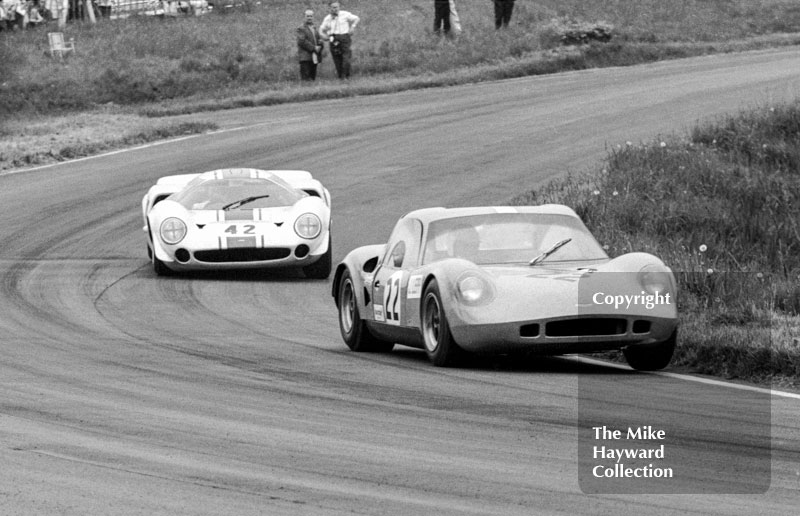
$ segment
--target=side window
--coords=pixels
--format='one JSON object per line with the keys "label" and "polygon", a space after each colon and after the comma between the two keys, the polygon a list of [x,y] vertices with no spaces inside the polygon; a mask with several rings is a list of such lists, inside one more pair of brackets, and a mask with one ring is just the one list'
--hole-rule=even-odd
{"label": "side window", "polygon": [[406,245],[404,241],[399,241],[394,247],[391,253],[389,265],[395,268],[402,268],[406,252]]}
{"label": "side window", "polygon": [[422,225],[418,219],[401,219],[396,226],[390,238],[387,248],[386,254],[382,261],[383,267],[394,268],[407,268],[417,266],[422,232]]}

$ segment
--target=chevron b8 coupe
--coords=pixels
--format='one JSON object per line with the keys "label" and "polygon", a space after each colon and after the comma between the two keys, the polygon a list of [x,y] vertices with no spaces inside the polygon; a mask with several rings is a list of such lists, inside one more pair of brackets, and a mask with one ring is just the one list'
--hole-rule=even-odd
{"label": "chevron b8 coupe", "polygon": [[509,354],[516,353],[562,354],[621,349],[631,367],[642,370],[662,369],[669,364],[676,344],[677,320],[674,274],[661,260],[647,253],[631,253],[610,259],[573,210],[560,204],[530,207],[428,208],[412,212],[399,219],[386,245],[363,246],[350,252],[336,269],[332,287],[343,341],[354,351],[388,351],[397,343],[425,349],[434,366],[452,366],[465,352]]}
{"label": "chevron b8 coupe", "polygon": [[147,239],[147,252],[156,273],[161,276],[174,271],[211,269],[258,268],[301,268],[308,278],[325,279],[331,272],[330,197],[328,190],[308,172],[288,170],[267,171],[244,168],[216,170],[198,174],[177,175],[161,177],[142,199],[143,229]]}

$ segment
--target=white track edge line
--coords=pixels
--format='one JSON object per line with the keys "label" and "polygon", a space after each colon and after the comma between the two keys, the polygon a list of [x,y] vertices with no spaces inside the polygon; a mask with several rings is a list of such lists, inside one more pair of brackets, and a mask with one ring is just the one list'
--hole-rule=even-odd
{"label": "white track edge line", "polygon": [[[774,396],[795,399],[800,399],[800,393],[795,393],[759,387],[728,382],[713,379],[675,373],[656,371],[651,372],[646,372],[646,374],[650,374],[711,385],[712,385],[767,394]],[[632,370],[629,366],[585,357],[575,356],[570,356],[569,358],[585,363],[604,366],[628,371]]]}
{"label": "white track edge line", "polygon": [[119,154],[182,141],[203,136],[226,133],[266,125],[273,122],[263,122],[249,125],[232,127],[207,131],[200,133],[146,143],[138,146],[118,149],[94,155],[86,156],[78,158],[41,165],[34,167],[0,172],[0,177],[8,175],[12,175],[36,171],[63,165]]}

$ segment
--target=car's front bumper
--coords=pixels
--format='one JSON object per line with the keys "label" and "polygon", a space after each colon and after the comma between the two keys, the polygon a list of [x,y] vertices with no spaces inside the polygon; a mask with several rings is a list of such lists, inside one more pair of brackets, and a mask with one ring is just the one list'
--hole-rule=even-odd
{"label": "car's front bumper", "polygon": [[595,314],[547,319],[507,322],[491,324],[451,324],[451,332],[457,344],[467,351],[481,353],[530,353],[553,354],[584,353],[612,349],[619,349],[629,345],[644,345],[657,343],[668,339],[677,326],[677,319],[635,316],[615,314],[604,316]]}
{"label": "car's front bumper", "polygon": [[171,246],[162,243],[162,262],[171,269],[178,271],[281,268],[301,267],[309,265],[319,260],[328,250],[330,243],[328,232],[315,239],[301,241],[295,238],[287,238],[266,240],[262,238],[220,239],[212,243],[207,241],[187,240]]}

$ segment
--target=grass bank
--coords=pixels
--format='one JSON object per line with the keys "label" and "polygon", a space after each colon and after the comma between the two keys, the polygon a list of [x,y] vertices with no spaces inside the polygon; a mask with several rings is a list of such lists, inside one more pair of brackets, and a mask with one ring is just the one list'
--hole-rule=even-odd
{"label": "grass bank", "polygon": [[[431,0],[348,0],[343,7],[362,17],[354,41],[354,75],[362,80],[355,93],[457,82],[508,77],[598,66],[634,64],[653,60],[777,44],[798,44],[800,37],[768,36],[800,33],[800,6],[793,0],[673,0],[666,3],[656,0],[544,0],[517,3],[509,30],[495,31],[491,1],[458,2],[464,32],[456,38],[443,39],[432,34],[433,6]],[[263,0],[258,4],[249,1],[243,8],[196,17],[165,18],[139,16],[121,20],[100,20],[97,24],[69,23],[65,36],[75,38],[77,50],[65,63],[48,57],[44,29],[0,33],[0,113],[51,113],[57,110],[83,110],[109,103],[131,106],[190,99],[205,110],[213,103],[200,100],[226,100],[252,94],[255,104],[310,96],[338,96],[350,90],[339,86],[309,92],[298,86],[294,28],[300,24],[303,10],[309,5],[316,8],[318,23],[326,11],[327,1]],[[611,40],[560,53],[563,43],[579,41],[575,33],[588,34],[600,26]],[[329,57],[323,64],[320,75],[323,81],[333,81],[333,67]],[[471,67],[481,67],[476,75],[463,72]],[[272,89],[278,93],[260,97]]]}
{"label": "grass bank", "polygon": [[674,365],[697,372],[753,381],[797,385],[800,375],[800,150],[800,103],[770,106],[730,116],[694,128],[689,135],[641,144],[628,143],[611,151],[602,169],[592,173],[558,180],[514,200],[518,204],[564,203],[573,207],[613,257],[631,251],[646,251],[661,257],[676,273],[679,284],[680,339]]}
{"label": "grass bank", "polygon": [[[187,126],[169,122],[169,115],[392,92],[605,66],[623,66],[664,59],[800,44],[800,6],[793,0],[763,0],[754,5],[750,0],[675,0],[666,4],[657,0],[547,0],[517,3],[509,30],[495,31],[491,1],[459,1],[458,5],[464,32],[455,38],[439,38],[432,33],[432,1],[348,0],[343,7],[362,17],[354,42],[354,79],[344,84],[335,79],[331,58],[324,59],[316,85],[299,85],[294,32],[307,5],[316,9],[318,23],[326,12],[327,1],[266,0],[246,3],[243,7],[198,17],[165,18],[143,17],[68,24],[64,32],[76,41],[77,52],[63,62],[47,56],[46,28],[0,34],[0,170],[87,155],[141,141],[205,130],[203,125]],[[586,44],[564,46],[600,29],[611,38],[607,41],[586,40]],[[161,117],[161,121],[147,122],[146,117]]]}

